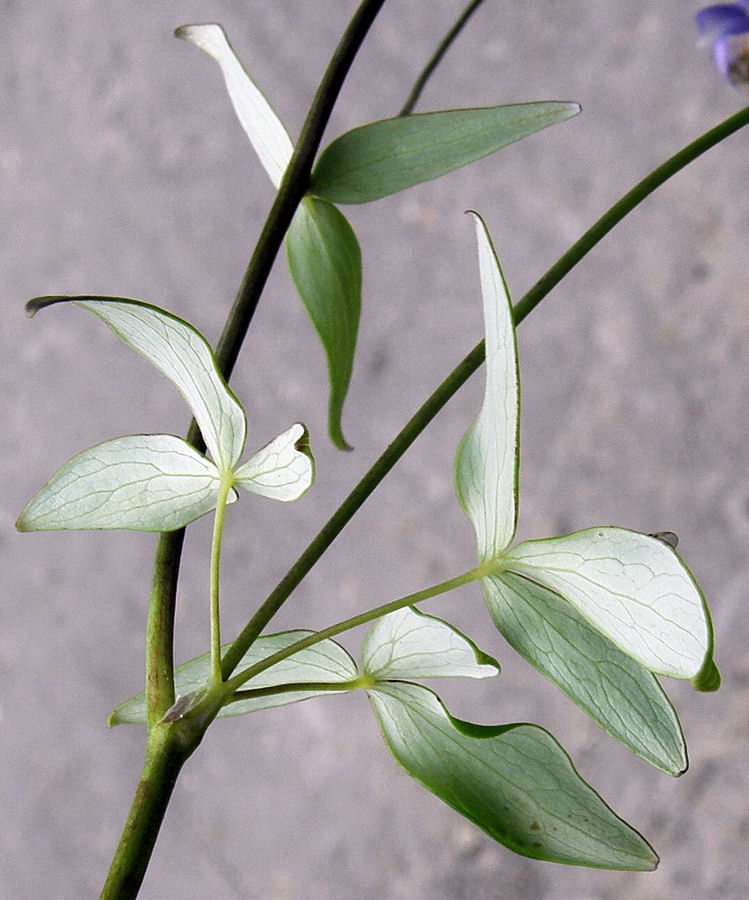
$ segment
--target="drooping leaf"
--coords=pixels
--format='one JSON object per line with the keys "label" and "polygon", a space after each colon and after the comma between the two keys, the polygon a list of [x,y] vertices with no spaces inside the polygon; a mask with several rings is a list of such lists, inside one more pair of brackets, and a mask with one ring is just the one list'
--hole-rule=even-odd
{"label": "drooping leaf", "polygon": [[350,131],[333,141],[321,155],[312,175],[311,193],[337,203],[352,204],[365,203],[390,195],[422,182],[436,178],[486,156],[550,125],[579,114],[579,104],[563,102],[537,102],[512,105],[424,113],[373,122]]}
{"label": "drooping leaf", "polygon": [[621,528],[599,527],[556,538],[521,543],[510,551],[506,558],[507,568],[554,591],[577,607],[588,620],[620,648],[653,672],[684,679],[695,678],[710,654],[712,642],[704,598],[692,575],[672,548],[656,538]]}
{"label": "drooping leaf", "polygon": [[[344,683],[358,679],[358,671],[355,663],[345,649],[332,640],[328,639],[303,650],[269,668],[245,684],[245,689],[252,689],[306,683]],[[236,701],[222,708],[217,717],[233,717],[263,709],[293,703],[324,694],[322,690],[303,690]],[[312,632],[296,630],[258,638],[238,664],[237,670],[248,668],[308,636]],[[185,696],[205,686],[210,678],[210,653],[181,665],[175,672],[175,691],[178,696]],[[145,725],[147,721],[146,696],[141,693],[117,707],[109,718],[109,725],[128,724]]]}
{"label": "drooping leaf", "polygon": [[307,195],[297,209],[287,235],[286,245],[289,267],[298,291],[323,345],[327,358],[330,384],[329,427],[331,440],[340,449],[350,449],[342,433],[341,416],[351,377],[361,309],[361,253],[357,239],[347,220],[338,209],[326,201]]}
{"label": "drooping leaf", "polygon": [[180,528],[215,508],[218,496],[220,476],[215,465],[180,438],[170,435],[132,435],[105,442],[78,455],[61,469],[28,505],[17,522],[19,531],[98,529],[125,529],[162,532]]}
{"label": "drooping leaf", "polygon": [[249,76],[234,52],[222,27],[217,24],[182,25],[175,30],[175,35],[194,44],[206,52],[218,62],[224,77],[229,96],[238,118],[272,183],[278,188],[293,151],[293,145],[285,128],[263,94]]}
{"label": "drooping leaf", "polygon": [[192,409],[210,454],[219,467],[233,468],[241,455],[245,443],[246,425],[244,411],[219,371],[212,349],[204,337],[187,322],[149,304],[123,298],[82,296],[78,297],[41,297],[28,302],[27,309],[32,316],[40,308],[61,302],[70,302],[93,312],[103,320],[117,336],[147,359],[176,386]]}
{"label": "drooping leaf", "polygon": [[486,339],[486,383],[483,405],[478,417],[460,445],[456,461],[456,483],[459,500],[476,531],[479,557],[482,561],[496,559],[511,542],[516,529],[519,461],[520,389],[517,353],[510,297],[488,232],[481,218],[474,214],[478,244],[481,290],[483,301]]}
{"label": "drooping leaf", "polygon": [[369,694],[385,739],[396,760],[424,786],[495,839],[517,853],[536,859],[607,869],[646,871],[656,868],[658,860],[650,845],[635,831],[618,817],[577,773],[565,752],[549,733],[536,726],[526,724],[491,727],[475,725],[452,718],[435,694],[422,686],[403,682],[382,682]]}
{"label": "drooping leaf", "polygon": [[654,676],[593,627],[572,604],[542,586],[509,571],[481,580],[490,612],[498,628],[509,642],[522,656],[559,687],[606,731],[656,767],[673,775],[683,773],[687,767],[686,746],[676,712]]}
{"label": "drooping leaf", "polygon": [[235,483],[249,492],[281,501],[292,501],[300,498],[313,485],[315,474],[314,458],[310,449],[308,431],[303,424],[297,423],[277,437],[254,455],[235,472]]}
{"label": "drooping leaf", "polygon": [[366,674],[379,680],[451,677],[487,678],[497,675],[501,669],[496,660],[479,650],[472,642],[449,623],[422,613],[411,606],[389,614],[378,620],[365,639],[361,653],[362,669]]}

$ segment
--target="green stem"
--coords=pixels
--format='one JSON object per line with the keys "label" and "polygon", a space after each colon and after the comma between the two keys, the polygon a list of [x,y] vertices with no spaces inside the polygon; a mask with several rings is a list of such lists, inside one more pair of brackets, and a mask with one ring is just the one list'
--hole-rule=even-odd
{"label": "green stem", "polygon": [[[311,169],[331,113],[349,69],[372,23],[386,0],[363,0],[350,22],[328,66],[314,98],[280,188],[267,219],[219,341],[216,353],[220,369],[228,380],[271,269],[294,213],[309,184]],[[149,611],[146,663],[147,697],[150,721],[158,721],[174,702],[173,686],[170,701],[163,685],[173,681],[173,646],[176,588],[184,539],[184,529],[161,535],[156,561],[157,568]],[[201,451],[205,446],[196,423],[193,419],[186,439]]]}
{"label": "green stem", "polygon": [[[224,656],[222,665],[224,678],[229,676],[256,638],[366,500],[436,415],[482,363],[484,358],[484,344],[482,340],[448,376],[419,409],[355,487],[289,570],[248,623]],[[670,158],[628,192],[583,235],[542,277],[521,299],[514,308],[514,321],[518,326],[572,268],[629,213],[657,188],[700,155],[749,123],[749,106],[706,133]]]}
{"label": "green stem", "polygon": [[411,606],[475,581],[482,577],[485,573],[481,567],[477,567],[464,574],[382,605],[341,621],[296,642],[242,671],[226,682],[225,688],[227,697],[233,694],[242,684],[279,662],[306,648],[359,626],[373,621],[392,612]]}
{"label": "green stem", "polygon": [[126,900],[136,897],[142,882],[168,805],[180,770],[201,739],[196,733],[185,741],[185,728],[161,725],[151,729],[143,771],[130,813],[101,895],[102,900]]}
{"label": "green stem", "polygon": [[442,41],[418,77],[404,105],[398,114],[400,118],[411,114],[427,82],[451,45],[457,37],[473,13],[481,4],[484,0],[472,0]]}
{"label": "green stem", "polygon": [[220,594],[220,564],[227,500],[233,485],[233,474],[229,471],[222,474],[221,483],[215,515],[211,554],[210,572],[211,622],[211,680],[214,685],[219,685],[223,681],[221,663]]}
{"label": "green stem", "polygon": [[313,692],[349,692],[362,687],[364,683],[362,679],[358,678],[353,680],[344,682],[299,682],[280,685],[273,685],[261,688],[237,691],[228,698],[224,705],[227,706],[237,702],[290,693]]}

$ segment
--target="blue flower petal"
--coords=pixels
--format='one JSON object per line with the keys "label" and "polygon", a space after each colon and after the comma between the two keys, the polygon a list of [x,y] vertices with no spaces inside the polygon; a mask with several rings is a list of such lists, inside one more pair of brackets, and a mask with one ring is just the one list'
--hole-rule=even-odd
{"label": "blue flower petal", "polygon": [[713,5],[703,9],[695,15],[701,38],[711,39],[726,35],[730,30],[737,28],[749,29],[749,0],[743,0],[743,3]]}

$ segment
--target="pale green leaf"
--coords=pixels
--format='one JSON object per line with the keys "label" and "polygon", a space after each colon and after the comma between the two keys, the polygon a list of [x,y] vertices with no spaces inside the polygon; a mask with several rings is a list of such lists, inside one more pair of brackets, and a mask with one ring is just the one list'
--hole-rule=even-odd
{"label": "pale green leaf", "polygon": [[281,501],[292,501],[300,498],[312,485],[315,475],[314,459],[310,450],[308,431],[304,425],[297,423],[277,437],[253,456],[235,472],[235,484],[250,492]]}
{"label": "pale green leaf", "polygon": [[117,336],[147,359],[176,386],[192,409],[210,454],[219,467],[233,468],[241,455],[244,446],[246,427],[244,411],[219,371],[212,349],[202,335],[188,323],[152,305],[129,299],[81,296],[77,297],[41,297],[29,302],[26,307],[32,316],[38,309],[55,303],[69,301],[93,312],[103,320]]}
{"label": "pale green leaf", "polygon": [[[132,435],[105,442],[78,455],[60,470],[29,504],[16,524],[20,531],[99,529],[126,529],[161,532],[178,529],[216,508],[220,477],[215,465],[180,438],[170,435]],[[235,493],[228,501],[236,499]]]}
{"label": "pale green leaf", "polygon": [[506,558],[506,567],[554,591],[577,607],[582,614],[621,649],[652,671],[677,678],[692,679],[701,669],[711,649],[711,637],[704,599],[696,582],[673,548],[654,537],[620,528],[598,527],[561,537],[522,543],[511,550]]}
{"label": "pale green leaf", "polygon": [[[332,640],[328,639],[302,650],[270,667],[245,684],[247,690],[305,683],[320,683],[343,684],[358,679],[358,671],[355,663],[345,649]],[[217,717],[232,717],[271,707],[285,705],[325,694],[324,690],[301,690],[236,701],[222,708]],[[259,637],[239,662],[237,670],[246,669],[309,636],[311,631],[297,630]],[[181,665],[175,672],[175,689],[177,696],[183,697],[205,686],[211,677],[210,653]],[[109,725],[128,724],[146,725],[147,721],[146,696],[141,693],[117,707],[109,718]]]}
{"label": "pale green leaf", "polygon": [[263,94],[248,75],[233,50],[222,27],[217,24],[182,25],[175,30],[175,35],[196,45],[217,61],[223,74],[230,99],[239,120],[261,162],[275,187],[279,186],[293,151],[293,145],[285,128]]}
{"label": "pale green leaf", "polygon": [[573,102],[535,102],[522,104],[423,113],[373,122],[350,131],[333,141],[322,154],[313,172],[311,192],[336,203],[353,204],[369,202],[440,176],[486,156],[537,131],[578,114],[580,107]]}
{"label": "pale green leaf", "polygon": [[328,202],[307,195],[297,209],[288,232],[286,243],[288,263],[295,284],[325,350],[330,379],[329,426],[331,441],[341,449],[350,449],[342,433],[341,416],[351,377],[361,309],[361,252],[354,232],[342,213]]}
{"label": "pale green leaf", "polygon": [[387,745],[402,767],[432,792],[495,839],[517,853],[537,859],[607,869],[646,871],[654,869],[659,860],[645,840],[611,811],[589,785],[581,779],[564,751],[549,733],[536,726],[526,724],[491,727],[475,725],[452,718],[435,694],[420,685],[398,682],[383,682],[369,693]]}
{"label": "pale green leaf", "polygon": [[527,660],[554,683],[610,734],[653,765],[673,775],[681,774],[687,768],[686,745],[676,713],[654,675],[618,648],[586,620],[572,604],[542,586],[509,571],[481,580],[489,609],[496,625],[510,644]]}
{"label": "pale green leaf", "polygon": [[483,404],[478,417],[460,445],[456,461],[456,483],[459,500],[476,531],[479,557],[482,561],[496,559],[511,542],[516,529],[519,458],[520,388],[515,334],[509,293],[486,227],[480,217],[474,214],[478,245],[481,290],[484,310],[486,358],[486,383]]}
{"label": "pale green leaf", "polygon": [[363,672],[379,680],[455,677],[485,678],[497,675],[501,669],[496,660],[480,651],[471,641],[450,624],[439,619],[426,615],[411,607],[407,607],[389,614],[378,620],[367,636],[362,646],[361,661]]}

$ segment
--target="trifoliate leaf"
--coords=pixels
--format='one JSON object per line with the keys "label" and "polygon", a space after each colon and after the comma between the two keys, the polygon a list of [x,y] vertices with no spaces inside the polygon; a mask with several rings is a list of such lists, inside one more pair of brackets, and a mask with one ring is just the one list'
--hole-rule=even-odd
{"label": "trifoliate leaf", "polygon": [[562,690],[606,731],[656,767],[673,775],[681,774],[687,768],[686,745],[676,713],[653,674],[622,651],[592,625],[571,603],[538,584],[511,572],[482,579],[482,585],[489,609],[497,627],[512,646],[527,660]]}
{"label": "trifoliate leaf", "polygon": [[500,667],[495,660],[478,649],[472,642],[449,623],[422,613],[410,606],[389,614],[378,620],[365,639],[361,653],[362,670],[368,675],[378,680],[433,678],[457,676],[475,678],[493,677],[499,673]]}
{"label": "trifoliate leaf", "polygon": [[331,440],[340,449],[350,449],[342,433],[341,416],[351,377],[361,309],[361,253],[357,239],[347,220],[337,208],[326,201],[308,196],[303,199],[294,216],[286,240],[288,264],[297,289],[323,345],[327,358],[330,384],[329,427]]}
{"label": "trifoliate leaf", "polygon": [[234,52],[222,27],[217,24],[182,25],[175,30],[175,35],[194,44],[206,52],[218,62],[224,77],[229,96],[238,118],[261,162],[275,187],[279,186],[293,151],[293,145],[285,128],[263,94],[252,81]]}
{"label": "trifoliate leaf", "polygon": [[[350,655],[336,642],[328,639],[298,652],[264,671],[246,683],[245,690],[306,683],[334,683],[341,684],[358,679],[358,670]],[[324,694],[324,690],[300,691],[275,694],[233,702],[222,708],[217,717],[232,717],[271,707],[285,705]],[[258,638],[238,664],[238,671],[250,667],[310,635],[309,631],[296,630]],[[181,665],[175,672],[175,691],[178,696],[185,696],[205,686],[209,681],[211,673],[210,653]],[[128,724],[147,725],[146,693],[141,693],[117,707],[109,718],[109,725]]]}
{"label": "trifoliate leaf", "polygon": [[451,110],[417,114],[374,122],[349,131],[332,142],[322,154],[313,172],[311,192],[332,202],[348,204],[367,203],[448,173],[553,124],[577,115],[580,110],[579,104],[563,102],[537,102],[513,105]]}
{"label": "trifoliate leaf", "polygon": [[517,853],[536,859],[607,869],[649,871],[656,867],[658,860],[650,845],[635,831],[619,818],[577,773],[565,752],[549,733],[536,726],[526,724],[491,727],[475,725],[452,718],[436,695],[421,685],[398,682],[381,682],[369,694],[386,743],[403,768],[432,792],[495,839]]}
{"label": "trifoliate leaf", "polygon": [[476,531],[479,557],[482,561],[498,558],[511,541],[516,529],[519,458],[520,386],[515,335],[510,297],[486,227],[478,215],[474,215],[478,243],[481,290],[483,300],[486,340],[486,384],[483,405],[478,417],[460,445],[456,462],[456,483],[459,500]]}
{"label": "trifoliate leaf", "polygon": [[672,548],[656,538],[621,528],[599,527],[556,538],[521,543],[506,555],[506,568],[552,590],[570,602],[596,627],[620,648],[653,672],[684,679],[694,678],[703,666],[710,651],[712,642],[704,598],[692,575]]}
{"label": "trifoliate leaf", "polygon": [[[28,505],[18,521],[17,528],[22,531],[96,529],[126,529],[160,532],[178,529],[215,508],[218,498],[220,475],[215,465],[180,438],[170,435],[133,435],[105,442],[78,455],[62,468]],[[228,502],[237,498],[234,492]]]}
{"label": "trifoliate leaf", "polygon": [[187,322],[149,304],[122,298],[80,296],[76,297],[41,297],[28,302],[27,309],[32,316],[38,309],[57,303],[69,301],[93,312],[103,320],[116,335],[146,358],[176,386],[192,409],[210,454],[219,467],[233,468],[241,455],[245,443],[246,425],[244,411],[219,371],[212,349],[204,337]]}
{"label": "trifoliate leaf", "polygon": [[297,423],[277,437],[253,456],[235,472],[235,483],[249,492],[274,499],[285,501],[292,501],[300,498],[313,485],[315,474],[314,459],[310,450],[308,432],[304,425]]}

